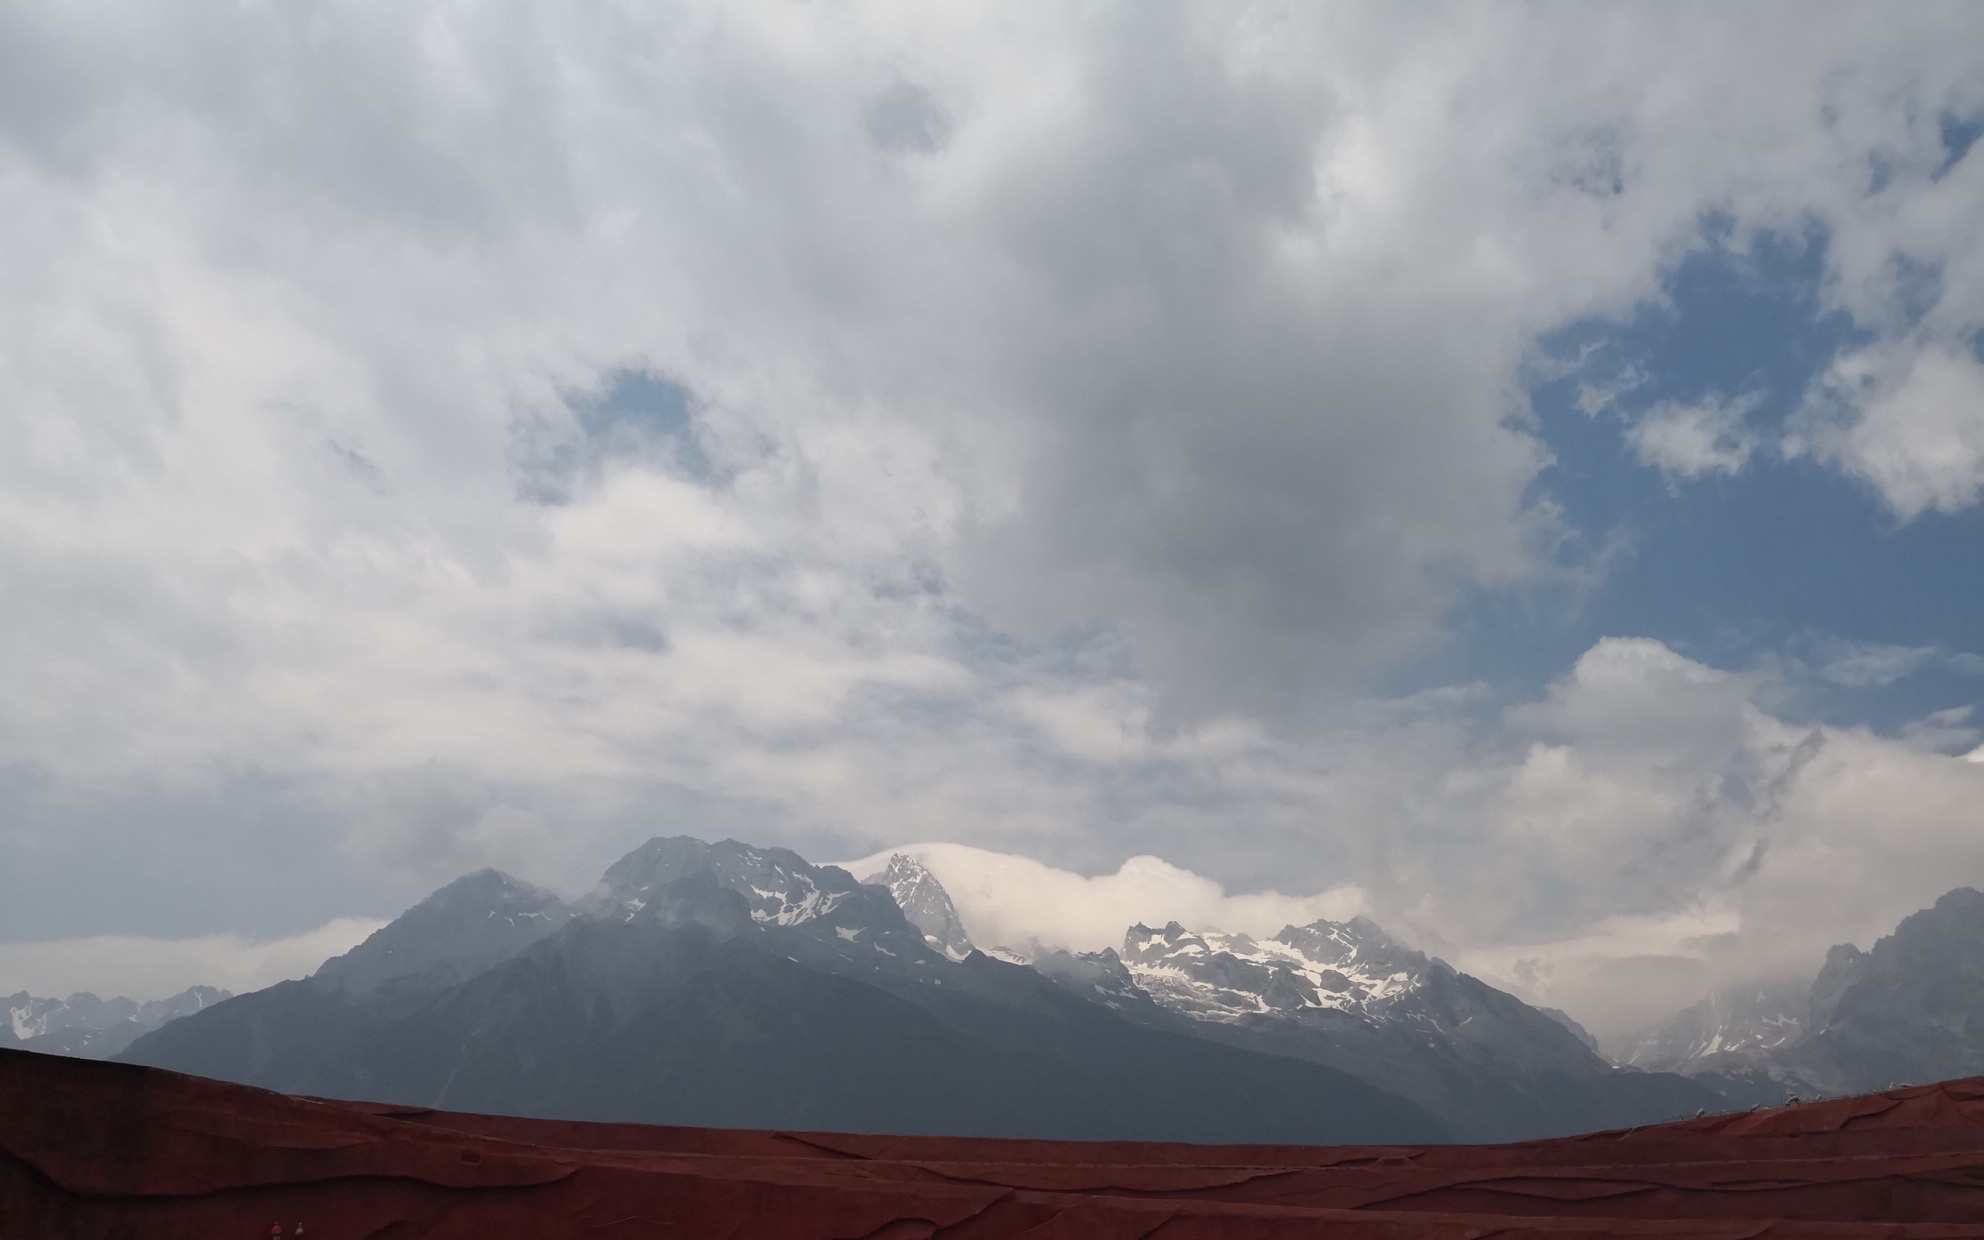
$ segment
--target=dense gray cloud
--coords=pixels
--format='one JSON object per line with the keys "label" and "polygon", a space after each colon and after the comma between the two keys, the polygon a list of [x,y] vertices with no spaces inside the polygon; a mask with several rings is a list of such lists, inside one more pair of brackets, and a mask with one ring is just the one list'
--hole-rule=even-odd
{"label": "dense gray cloud", "polygon": [[[1413,925],[1464,947],[1563,939],[1617,914],[1664,921],[1773,874],[1822,762],[1861,763],[1839,781],[1955,760],[1893,739],[1808,736],[1757,712],[1755,681],[1631,642],[1594,649],[1543,702],[1484,724],[1467,691],[1363,703],[1372,675],[1435,642],[1460,591],[1573,573],[1520,384],[1543,332],[1650,299],[1713,215],[1737,245],[1759,230],[1824,230],[1834,241],[1825,297],[1868,341],[1829,370],[1782,444],[1730,414],[1639,424],[1641,448],[1680,477],[1737,467],[1755,450],[1803,453],[1872,487],[1900,519],[1975,504],[1984,474],[1972,339],[1981,319],[1976,154],[1952,160],[1943,119],[1984,115],[1976,10],[1959,6],[1442,10],[1125,5],[1090,8],[567,4],[484,8],[195,4],[0,7],[0,391],[0,760],[60,801],[144,794],[183,805],[269,779],[316,808],[349,865],[381,876],[362,910],[485,860],[570,888],[644,828],[759,832],[830,854],[909,840],[967,840],[1102,873],[1149,851],[1243,889],[1359,883]],[[0,825],[16,855],[54,855],[55,817]]]}

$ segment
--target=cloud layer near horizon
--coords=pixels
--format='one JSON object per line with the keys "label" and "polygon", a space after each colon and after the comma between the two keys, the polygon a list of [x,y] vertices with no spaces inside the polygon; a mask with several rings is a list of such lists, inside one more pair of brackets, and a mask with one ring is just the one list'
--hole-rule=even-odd
{"label": "cloud layer near horizon", "polygon": [[[1627,639],[1595,646],[1538,702],[1505,712],[1477,685],[1382,701],[1377,674],[1440,644],[1455,603],[1474,592],[1602,575],[1538,480],[1551,457],[1522,391],[1551,331],[1653,302],[1683,256],[1772,233],[1827,238],[1822,306],[1856,331],[1784,427],[1751,426],[1744,392],[1648,412],[1627,434],[1680,488],[1774,455],[1855,479],[1900,523],[1968,509],[1984,485],[1984,373],[1970,344],[1984,314],[1983,157],[1950,158],[1943,122],[1984,114],[1977,10],[1960,6],[1545,9],[1227,8],[568,3],[476,9],[195,4],[0,7],[0,376],[10,448],[0,464],[0,761],[42,802],[216,796],[271,780],[330,823],[374,910],[488,862],[570,889],[650,828],[783,840],[825,856],[911,840],[961,841],[1095,874],[1148,854],[1236,889],[1358,887],[1430,945],[1501,951],[1641,926],[1741,923],[1746,938],[1803,951],[1847,915],[1823,893],[1853,874],[1873,919],[1912,909],[1930,875],[1981,874],[1961,716],[1896,735],[1785,723],[1769,678]],[[22,887],[67,882],[56,817],[10,816],[0,833]]]}
{"label": "cloud layer near horizon", "polygon": [[[1865,729],[1791,725],[1769,713],[1770,677],[1714,670],[1646,639],[1610,639],[1593,648],[1541,700],[1516,706],[1491,724],[1466,726],[1439,712],[1355,734],[1317,752],[1257,750],[1223,764],[1222,774],[1255,831],[1268,829],[1261,807],[1299,782],[1308,785],[1301,803],[1353,850],[1330,888],[1317,894],[1237,893],[1156,857],[1133,857],[1117,872],[1090,877],[955,843],[905,844],[950,890],[969,931],[984,945],[1003,943],[1086,950],[1120,945],[1124,928],[1136,920],[1269,934],[1287,924],[1366,913],[1406,940],[1533,1000],[1566,1008],[1604,1036],[1640,1027],[1715,985],[1812,976],[1835,942],[1867,945],[1966,877],[1984,875],[1975,807],[1984,801],[1984,749],[1953,757],[1943,749],[1975,746],[1979,735],[1961,719],[1942,721],[1947,730],[1886,739]],[[888,850],[855,864],[858,875],[880,868]],[[1214,848],[1234,841],[1208,824]]]}
{"label": "cloud layer near horizon", "polygon": [[385,923],[377,919],[343,918],[295,935],[265,941],[238,935],[212,935],[180,940],[131,935],[106,935],[23,943],[0,943],[0,979],[5,979],[4,993],[27,992],[39,997],[65,998],[82,991],[104,998],[123,996],[142,1002],[169,997],[196,985],[210,985],[239,994],[310,975],[326,960],[349,950]]}

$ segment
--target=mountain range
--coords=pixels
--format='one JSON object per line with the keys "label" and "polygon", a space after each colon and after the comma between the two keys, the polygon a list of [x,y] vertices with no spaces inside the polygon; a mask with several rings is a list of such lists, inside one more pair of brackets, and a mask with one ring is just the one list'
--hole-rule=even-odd
{"label": "mountain range", "polygon": [[1120,949],[1026,954],[975,945],[943,885],[914,858],[900,853],[864,880],[781,849],[676,837],[652,839],[610,866],[592,892],[573,903],[490,869],[451,882],[310,977],[234,998],[202,990],[183,1018],[54,1050],[118,1058],[294,1092],[533,1116],[718,1125],[1019,1136],[1276,1141],[1505,1140],[1565,1134],[1984,1071],[1984,895],[1960,888],[1865,952],[1840,946],[1812,982],[1721,991],[1659,1026],[1603,1048],[1563,1013],[1532,1006],[1403,943],[1366,918],[1287,927],[1265,938],[1179,925],[1128,927]]}
{"label": "mountain range", "polygon": [[[1448,1130],[1425,1109],[1348,1074],[1128,1021],[1031,970],[973,952],[958,961],[931,947],[886,889],[781,850],[678,838],[652,840],[610,867],[596,890],[574,907],[491,871],[457,880],[309,978],[239,997],[142,1038],[119,1058],[291,1091],[533,1116],[714,1125],[1019,1136],[1193,1138],[1226,1141],[1440,1140]],[[500,924],[500,943],[476,932]]]}
{"label": "mountain range", "polygon": [[1670,1118],[1715,1104],[1716,1094],[1682,1075],[1615,1071],[1553,1018],[1390,939],[1368,921],[1289,927],[1272,940],[1132,926],[1122,952],[1053,955],[1024,964],[976,949],[942,885],[911,857],[897,855],[867,882],[782,849],[678,837],[652,839],[609,867],[592,893],[572,903],[491,870],[456,879],[311,977],[233,999],[143,1036],[119,1058],[287,1091],[534,1116],[691,1124],[1019,1136],[1271,1141],[1501,1140]]}
{"label": "mountain range", "polygon": [[5,997],[6,1019],[0,1023],[0,1045],[50,1053],[102,1059],[120,1052],[144,1034],[175,1019],[192,1014],[231,997],[230,992],[207,986],[196,986],[164,999],[140,1002],[120,996],[105,1000],[90,992],[75,993],[64,999],[36,997],[24,991]]}
{"label": "mountain range", "polygon": [[1946,1079],[1984,1071],[1984,894],[1967,887],[1949,891],[1932,906],[1909,916],[1866,952],[1849,943],[1832,948],[1819,972],[1810,980],[1721,990],[1658,1026],[1622,1040],[1612,1051],[1620,1062],[1652,1070],[1682,1073],[1724,1090],[1732,1080],[1810,1097],[1872,1091],[1896,1084]]}

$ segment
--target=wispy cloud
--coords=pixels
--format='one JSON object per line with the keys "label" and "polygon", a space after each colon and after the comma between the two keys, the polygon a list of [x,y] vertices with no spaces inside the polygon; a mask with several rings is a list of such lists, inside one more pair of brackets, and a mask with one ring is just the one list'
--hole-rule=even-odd
{"label": "wispy cloud", "polygon": [[1652,407],[1633,421],[1626,436],[1641,460],[1664,471],[1671,479],[1695,479],[1710,473],[1735,474],[1743,468],[1761,441],[1746,421],[1762,399],[1760,393],[1749,393],[1731,399],[1713,394],[1691,405],[1665,401]]}
{"label": "wispy cloud", "polygon": [[121,995],[141,1001],[167,997],[195,985],[210,985],[241,993],[310,974],[328,958],[345,952],[385,923],[375,919],[341,918],[300,934],[265,941],[234,934],[165,939],[133,935],[108,935],[35,942],[0,943],[0,994],[25,990],[38,996],[63,998],[84,990],[105,998]]}

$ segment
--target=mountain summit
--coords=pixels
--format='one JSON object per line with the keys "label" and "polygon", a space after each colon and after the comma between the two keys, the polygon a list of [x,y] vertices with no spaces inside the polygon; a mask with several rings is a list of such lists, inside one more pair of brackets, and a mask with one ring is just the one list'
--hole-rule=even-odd
{"label": "mountain summit", "polygon": [[815,867],[787,848],[758,848],[732,840],[708,843],[690,836],[653,838],[608,867],[593,895],[583,905],[588,913],[632,921],[666,885],[705,872],[719,885],[744,897],[751,918],[756,922],[792,926],[825,916],[857,893],[860,885],[845,871],[833,866]]}
{"label": "mountain summit", "polygon": [[[956,960],[908,919],[886,885],[863,885],[839,867],[812,865],[788,850],[680,837],[653,839],[614,863],[576,911],[492,872],[452,883],[313,977],[228,1001],[138,1041],[124,1059],[295,1092],[514,1115],[820,1130],[1244,1142],[1440,1140],[1449,1130],[1419,1105],[1345,1071],[1194,1037],[1181,1021],[1153,1026],[1071,993],[1039,973],[971,952]],[[940,885],[899,870],[925,915],[950,907]]]}
{"label": "mountain summit", "polygon": [[[1755,1097],[1774,1102],[1789,1093],[1838,1095],[1884,1089],[1895,1083],[1936,1081],[1984,1071],[1984,894],[1967,887],[1947,892],[1930,907],[1909,915],[1867,952],[1851,944],[1836,945],[1813,979],[1720,991],[1660,1024],[1624,1040],[1616,1049],[1620,1062],[1682,1072],[1714,1085],[1733,1102]],[[1748,1093],[1729,1089],[1731,1082],[1746,1085]]]}
{"label": "mountain summit", "polygon": [[348,992],[359,993],[401,978],[422,978],[430,984],[450,984],[471,977],[561,928],[576,914],[555,895],[489,868],[451,881],[345,954],[325,962],[314,976],[338,981]]}
{"label": "mountain summit", "polygon": [[1447,1121],[1466,1140],[1503,1140],[1631,1124],[1712,1106],[1719,1098],[1706,1087],[1673,1075],[1617,1072],[1564,1022],[1396,940],[1368,918],[1285,927],[1272,937],[1189,929],[1174,920],[1159,930],[1139,923],[1127,931],[1121,951],[1043,958],[1040,968],[1077,993],[1125,1014],[1182,1018],[1199,1036],[1332,1066],[1418,1102]]}
{"label": "mountain summit", "polygon": [[914,858],[902,853],[892,855],[883,870],[863,880],[865,884],[886,887],[904,914],[922,933],[928,946],[955,961],[962,960],[975,949],[947,892],[930,871]]}

